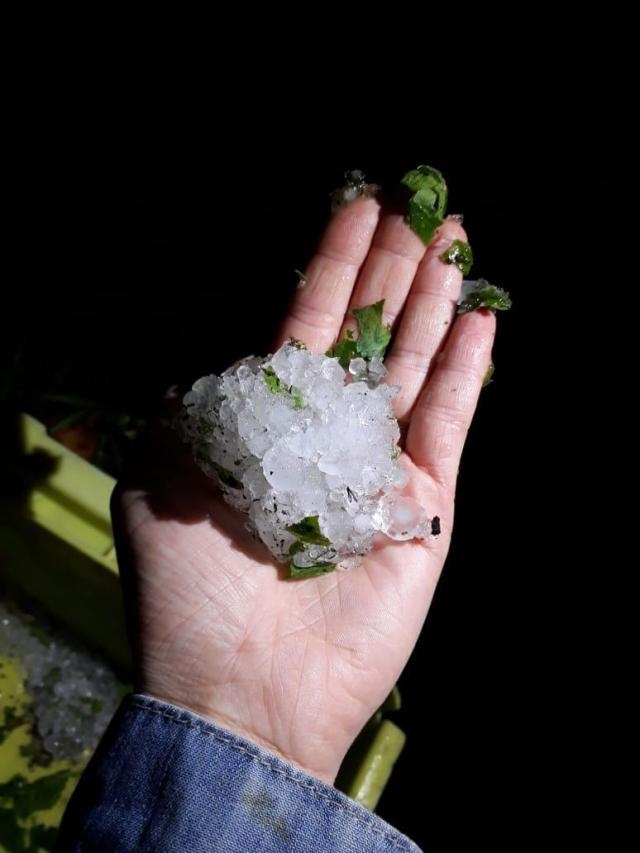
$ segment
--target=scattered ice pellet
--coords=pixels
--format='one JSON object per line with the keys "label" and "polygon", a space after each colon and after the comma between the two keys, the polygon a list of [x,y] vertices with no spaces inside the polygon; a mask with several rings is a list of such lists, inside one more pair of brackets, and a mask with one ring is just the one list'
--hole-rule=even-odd
{"label": "scattered ice pellet", "polygon": [[431,526],[425,510],[415,499],[407,496],[391,494],[381,501],[375,516],[375,521],[379,530],[394,540],[403,541],[415,538],[422,539],[427,537],[431,531]]}
{"label": "scattered ice pellet", "polygon": [[36,731],[46,751],[56,759],[80,760],[85,752],[94,750],[119,704],[123,691],[122,685],[102,659],[78,642],[68,638],[42,617],[33,615],[16,607],[0,602],[0,655],[16,659],[25,675],[25,686],[32,700],[32,710]]}
{"label": "scattered ice pellet", "polygon": [[349,373],[357,380],[363,378],[367,373],[367,363],[365,359],[360,357],[358,357],[351,360],[349,364]]}

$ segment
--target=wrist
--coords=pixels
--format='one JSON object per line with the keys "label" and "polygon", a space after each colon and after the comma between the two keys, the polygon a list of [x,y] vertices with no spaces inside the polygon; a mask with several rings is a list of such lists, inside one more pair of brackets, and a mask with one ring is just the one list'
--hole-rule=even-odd
{"label": "wrist", "polygon": [[333,787],[343,756],[332,761],[325,753],[323,765],[318,767],[283,748],[264,733],[248,727],[236,717],[232,717],[217,708],[191,700],[186,700],[181,696],[176,696],[167,691],[159,691],[140,687],[139,692],[154,699],[171,705],[179,709],[188,711],[228,731],[233,735],[255,744],[262,749],[274,755],[281,760],[296,767],[305,773],[318,779],[328,785]]}

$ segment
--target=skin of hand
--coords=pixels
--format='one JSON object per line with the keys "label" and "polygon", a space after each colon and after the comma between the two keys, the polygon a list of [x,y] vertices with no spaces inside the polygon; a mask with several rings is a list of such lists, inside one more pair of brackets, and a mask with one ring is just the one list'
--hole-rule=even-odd
{"label": "skin of hand", "polygon": [[177,457],[155,455],[151,464],[118,486],[111,504],[136,666],[136,689],[202,715],[277,754],[331,785],[352,741],[389,692],[405,666],[422,628],[449,546],[453,520],[455,486],[461,452],[490,359],[495,326],[494,314],[483,310],[456,317],[455,311],[462,275],[455,265],[446,265],[437,257],[456,239],[467,239],[459,222],[447,218],[427,249],[398,214],[382,215],[376,199],[361,199],[335,211],[274,344],[293,336],[313,350],[325,351],[347,327],[356,327],[348,312],[384,298],[385,319],[393,324],[394,338],[386,360],[389,383],[402,386],[394,405],[404,433],[401,461],[410,475],[405,491],[441,520],[442,535],[422,541],[395,542],[382,537],[358,568],[299,581],[285,580],[285,572],[245,530],[243,518],[224,504],[210,481],[197,471],[184,448]]}

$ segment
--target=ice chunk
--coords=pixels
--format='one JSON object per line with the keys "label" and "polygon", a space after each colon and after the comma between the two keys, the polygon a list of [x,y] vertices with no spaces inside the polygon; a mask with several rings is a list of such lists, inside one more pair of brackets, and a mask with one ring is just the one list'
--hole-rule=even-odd
{"label": "ice chunk", "polygon": [[391,494],[380,501],[374,515],[374,522],[379,530],[394,540],[403,541],[415,538],[422,539],[430,533],[430,524],[425,510],[415,499],[403,495]]}
{"label": "ice chunk", "polygon": [[[397,495],[407,478],[398,461],[400,430],[391,408],[397,389],[381,382],[387,374],[381,358],[353,358],[345,371],[337,359],[310,352],[294,343],[286,343],[269,357],[244,359],[220,375],[200,378],[185,397],[179,430],[192,447],[198,466],[217,480],[227,502],[248,512],[248,524],[279,561],[294,560],[296,567],[324,566],[369,551],[379,530],[396,540],[429,535],[427,511],[411,499]],[[298,531],[310,530],[308,539]]]}
{"label": "ice chunk", "polygon": [[349,364],[349,374],[353,377],[355,381],[365,381],[369,388],[374,388],[382,382],[388,373],[381,357],[375,356],[368,361],[361,357],[357,357],[351,360]]}

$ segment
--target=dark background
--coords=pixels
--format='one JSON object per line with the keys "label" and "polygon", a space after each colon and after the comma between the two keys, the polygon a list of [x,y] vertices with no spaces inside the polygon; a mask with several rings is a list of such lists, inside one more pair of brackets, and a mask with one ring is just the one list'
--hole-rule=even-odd
{"label": "dark background", "polygon": [[[463,459],[452,549],[422,636],[400,683],[405,706],[396,716],[409,741],[380,805],[380,814],[428,850],[442,836],[450,848],[470,831],[487,840],[505,835],[504,815],[530,810],[525,784],[537,760],[540,727],[552,701],[540,669],[541,622],[546,619],[539,571],[529,557],[539,547],[530,512],[547,512],[546,504],[539,504],[540,441],[554,426],[539,371],[548,357],[547,316],[538,299],[541,279],[549,280],[547,244],[557,241],[540,213],[549,175],[540,162],[497,133],[483,146],[396,142],[395,146],[371,146],[337,138],[310,153],[305,128],[294,128],[287,144],[212,150],[187,138],[173,146],[156,140],[129,142],[125,126],[117,138],[80,139],[30,173],[14,215],[15,245],[20,262],[3,342],[9,359],[21,352],[22,383],[30,388],[52,382],[77,394],[100,395],[126,410],[150,411],[165,388],[220,369],[247,352],[266,352],[275,325],[298,280],[293,268],[304,268],[328,214],[329,196],[347,168],[362,168],[370,180],[391,186],[408,169],[423,161],[441,169],[450,185],[449,212],[462,212],[475,256],[474,272],[511,291],[514,308],[498,318],[494,382],[484,391]],[[556,151],[553,183],[554,203],[561,209],[575,205],[575,175],[565,181],[563,153]]]}

